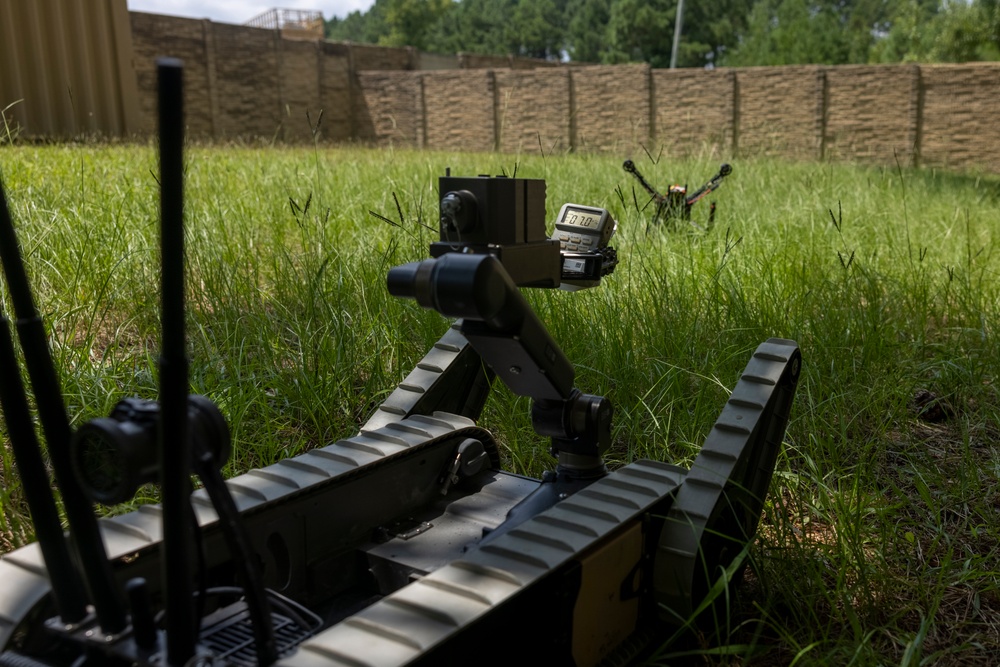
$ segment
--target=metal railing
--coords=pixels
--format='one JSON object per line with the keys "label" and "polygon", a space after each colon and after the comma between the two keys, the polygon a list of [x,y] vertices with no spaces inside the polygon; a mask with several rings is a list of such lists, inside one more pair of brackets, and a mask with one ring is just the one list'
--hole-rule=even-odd
{"label": "metal railing", "polygon": [[277,8],[273,8],[254,17],[243,24],[247,26],[274,30],[303,32],[313,34],[319,38],[323,38],[324,30],[324,21],[321,11]]}

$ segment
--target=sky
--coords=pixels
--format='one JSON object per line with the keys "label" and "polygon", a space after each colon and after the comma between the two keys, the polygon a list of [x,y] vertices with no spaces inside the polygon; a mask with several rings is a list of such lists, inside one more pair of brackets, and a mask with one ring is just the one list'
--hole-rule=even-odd
{"label": "sky", "polygon": [[366,11],[373,4],[375,0],[275,0],[258,2],[243,0],[127,0],[127,5],[130,10],[192,18],[207,18],[217,22],[241,24],[258,15],[273,8],[313,10],[321,12],[326,20],[335,16],[343,18],[349,13],[356,10]]}

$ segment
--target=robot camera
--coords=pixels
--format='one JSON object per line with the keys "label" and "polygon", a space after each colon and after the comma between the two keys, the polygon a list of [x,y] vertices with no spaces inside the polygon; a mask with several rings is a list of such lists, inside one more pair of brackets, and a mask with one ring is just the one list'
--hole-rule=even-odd
{"label": "robot camera", "polygon": [[431,244],[430,255],[435,258],[450,252],[490,254],[498,258],[517,286],[575,290],[598,285],[601,277],[612,272],[617,264],[615,250],[607,245],[617,225],[605,209],[569,204],[563,205],[556,222],[552,238],[546,233],[544,180],[501,176],[453,177],[449,175],[439,179],[440,215],[440,240]]}

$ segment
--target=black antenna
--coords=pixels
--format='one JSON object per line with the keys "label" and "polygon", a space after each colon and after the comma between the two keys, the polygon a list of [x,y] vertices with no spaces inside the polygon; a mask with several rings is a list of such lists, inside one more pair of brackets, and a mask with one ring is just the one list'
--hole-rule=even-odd
{"label": "black antenna", "polygon": [[[83,493],[73,473],[69,448],[72,435],[59,381],[48,347],[44,325],[36,310],[8,208],[4,197],[0,210],[0,255],[16,318],[15,325],[23,353],[56,480],[62,495],[69,528],[102,631],[106,634],[117,634],[126,628],[125,611],[117,589],[91,504]],[[70,606],[66,611],[72,616],[75,595],[71,593]],[[50,572],[54,586],[60,573]],[[51,527],[42,530],[51,532]]]}
{"label": "black antenna", "polygon": [[78,624],[86,615],[86,596],[65,541],[54,499],[49,490],[49,478],[44,466],[19,372],[8,320],[0,315],[0,366],[3,370],[3,380],[0,384],[0,401],[5,417],[13,452],[36,533],[52,586],[52,592],[60,619],[67,624]]}
{"label": "black antenna", "polygon": [[[36,533],[52,586],[52,594],[61,620],[68,624],[77,624],[86,617],[86,594],[78,573],[71,559],[60,522],[54,498],[50,490],[50,483],[32,422],[26,394],[18,367],[9,320],[0,313],[0,406],[3,410],[14,456]],[[12,222],[3,188],[0,181],[0,242],[3,246],[16,245]]]}
{"label": "black antenna", "polygon": [[161,205],[161,325],[162,329],[159,394],[161,409],[159,439],[163,518],[163,592],[166,615],[167,665],[184,665],[193,656],[199,620],[195,612],[192,564],[193,546],[190,472],[192,461],[187,412],[188,368],[185,346],[183,190],[183,65],[178,59],[165,58],[157,60]]}

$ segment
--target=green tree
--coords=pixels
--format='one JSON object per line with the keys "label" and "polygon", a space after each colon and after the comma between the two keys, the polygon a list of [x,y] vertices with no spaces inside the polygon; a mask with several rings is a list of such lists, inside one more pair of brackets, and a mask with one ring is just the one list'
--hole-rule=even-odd
{"label": "green tree", "polygon": [[848,2],[838,2],[834,0],[758,0],[751,10],[746,31],[738,45],[725,59],[725,64],[737,66],[758,65],[821,64],[839,64],[849,62],[850,44],[847,27],[849,13],[843,10],[850,6]]}
{"label": "green tree", "polygon": [[564,45],[564,17],[565,3],[560,6],[553,0],[520,0],[515,7],[512,18],[512,30],[511,35],[516,37],[510,44],[512,52],[519,55],[540,58],[559,59]]}
{"label": "green tree", "polygon": [[983,45],[983,59],[994,61],[1000,60],[1000,0],[982,0],[979,4],[983,7],[987,43]]}
{"label": "green tree", "polygon": [[430,30],[429,42],[431,50],[440,53],[454,53],[465,52],[487,54],[506,55],[514,51],[510,25],[516,4],[514,0],[462,0],[451,7],[448,12],[441,16]]}
{"label": "green tree", "polygon": [[995,0],[981,0],[967,4],[963,2],[948,2],[935,18],[934,24],[936,29],[929,54],[930,59],[936,62],[964,62],[1000,59],[1000,4]]}
{"label": "green tree", "polygon": [[338,41],[359,41],[357,36],[363,34],[367,20],[367,15],[359,11],[353,11],[343,18],[334,17],[326,21],[325,26],[325,36],[327,40]]}
{"label": "green tree", "polygon": [[1000,59],[1000,2],[996,0],[951,1],[940,4],[933,0],[899,1],[892,16],[890,27],[878,41],[872,52],[872,60],[878,62],[962,62]]}
{"label": "green tree", "polygon": [[602,61],[602,57],[606,49],[611,0],[572,0],[567,4],[566,13],[568,17],[566,32],[566,50],[573,61],[597,63]]}
{"label": "green tree", "polygon": [[[953,62],[1000,59],[1000,0],[717,0],[711,2],[687,0],[677,63],[682,67],[889,62]],[[603,63],[646,62],[657,68],[669,65],[678,0],[377,0],[367,13],[353,12],[343,19],[332,18],[327,24],[328,38],[409,47],[442,53],[466,52],[503,55],[510,54],[556,59],[569,55],[572,60]]]}
{"label": "green tree", "polygon": [[893,9],[888,28],[879,38],[872,48],[871,61],[885,63],[925,61],[929,60],[931,47],[934,37],[934,22],[939,4],[934,0],[912,1],[901,0]]}
{"label": "green tree", "polygon": [[758,0],[751,13],[750,26],[741,38],[739,47],[727,63],[732,65],[811,63],[921,62],[957,62],[1000,59],[1000,0],[811,0]]}
{"label": "green tree", "polygon": [[352,12],[344,19],[332,18],[326,25],[326,33],[327,39],[342,41],[376,44],[389,33],[389,27],[387,21],[387,11],[390,0],[376,0],[369,10],[363,13],[359,11]]}
{"label": "green tree", "polygon": [[[700,67],[713,66],[721,61],[726,53],[738,44],[738,37],[744,30],[754,0],[718,0],[714,2],[684,2],[682,34],[678,48],[678,67]],[[670,30],[670,39],[672,40],[674,30]]]}
{"label": "green tree", "polygon": [[854,0],[842,4],[841,15],[846,35],[847,63],[860,64],[870,62],[872,58],[872,50],[880,36],[887,34],[891,26],[891,18],[898,0]]}
{"label": "green tree", "polygon": [[408,46],[427,51],[431,42],[431,29],[448,11],[452,5],[452,0],[386,0],[385,19],[388,32],[379,38],[377,43],[387,46]]}
{"label": "green tree", "polygon": [[[655,67],[669,67],[678,4],[677,0],[609,0],[607,20],[606,45],[599,55],[602,62],[646,61]],[[737,46],[739,36],[744,31],[752,0],[717,0],[713,2],[687,2],[684,7],[682,32],[678,50],[678,67],[706,67],[718,62],[727,51]],[[570,34],[574,39],[580,31],[570,29]]]}
{"label": "green tree", "polygon": [[724,61],[726,54],[738,45],[739,36],[745,32],[753,0],[719,0],[713,3],[703,2],[686,3],[684,7],[683,32],[679,46],[678,59],[678,67],[700,67],[718,64]]}
{"label": "green tree", "polygon": [[672,0],[613,0],[610,7],[608,23],[607,44],[601,58],[604,63],[647,62],[654,67],[669,67],[677,3]]}

